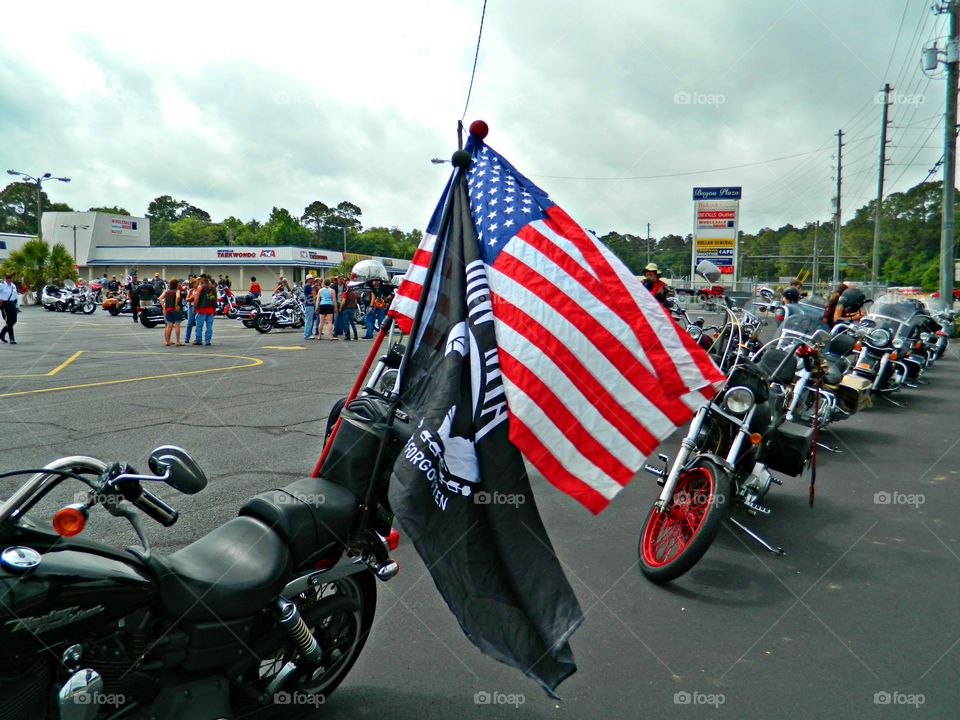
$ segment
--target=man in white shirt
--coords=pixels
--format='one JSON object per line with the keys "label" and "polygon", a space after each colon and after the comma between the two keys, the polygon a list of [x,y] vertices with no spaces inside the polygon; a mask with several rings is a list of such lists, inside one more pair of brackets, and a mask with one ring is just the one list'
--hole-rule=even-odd
{"label": "man in white shirt", "polygon": [[4,326],[0,332],[0,342],[7,343],[6,337],[9,336],[9,340],[10,344],[17,344],[15,339],[14,330],[14,326],[17,320],[18,292],[16,284],[13,283],[11,275],[7,274],[4,278],[3,282],[0,282],[0,311],[5,322]]}

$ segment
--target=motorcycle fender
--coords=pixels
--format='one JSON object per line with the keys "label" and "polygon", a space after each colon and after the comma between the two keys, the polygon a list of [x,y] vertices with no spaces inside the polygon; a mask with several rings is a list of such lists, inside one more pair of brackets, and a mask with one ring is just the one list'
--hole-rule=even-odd
{"label": "motorcycle fender", "polygon": [[701,453],[691,457],[685,464],[683,469],[686,470],[690,468],[701,458],[706,458],[712,461],[722,468],[728,471],[732,476],[735,472],[735,468],[724,458],[718,455],[711,453]]}
{"label": "motorcycle fender", "polygon": [[364,572],[370,572],[366,565],[345,557],[329,569],[310,572],[295,578],[285,586],[280,595],[286,599],[290,599],[304,592],[311,587],[338,580],[348,576]]}

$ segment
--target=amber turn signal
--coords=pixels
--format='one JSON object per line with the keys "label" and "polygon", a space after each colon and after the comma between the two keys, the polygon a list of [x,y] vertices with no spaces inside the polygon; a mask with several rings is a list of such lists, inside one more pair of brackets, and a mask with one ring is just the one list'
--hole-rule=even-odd
{"label": "amber turn signal", "polygon": [[750,433],[749,438],[750,442],[755,445],[759,444],[762,440],[762,435],[759,433]]}
{"label": "amber turn signal", "polygon": [[67,537],[76,535],[83,531],[87,517],[87,508],[81,504],[72,504],[62,508],[54,514],[52,521],[53,528],[59,535]]}

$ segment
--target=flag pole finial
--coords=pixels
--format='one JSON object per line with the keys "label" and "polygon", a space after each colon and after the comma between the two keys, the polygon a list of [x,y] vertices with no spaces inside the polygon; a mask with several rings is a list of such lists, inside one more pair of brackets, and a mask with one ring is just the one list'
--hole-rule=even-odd
{"label": "flag pole finial", "polygon": [[488,124],[482,120],[476,120],[470,124],[469,129],[470,134],[480,140],[484,140],[489,131]]}
{"label": "flag pole finial", "polygon": [[469,167],[472,158],[469,152],[465,150],[456,150],[451,157],[451,162],[454,166],[465,170]]}

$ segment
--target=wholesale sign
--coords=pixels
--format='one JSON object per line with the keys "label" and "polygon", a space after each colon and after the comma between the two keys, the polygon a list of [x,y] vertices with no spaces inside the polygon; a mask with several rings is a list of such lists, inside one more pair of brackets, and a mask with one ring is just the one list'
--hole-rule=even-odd
{"label": "wholesale sign", "polygon": [[723,274],[733,274],[737,256],[738,216],[742,187],[693,188],[694,208],[694,245],[692,255],[692,270],[701,260],[707,260],[715,264]]}

